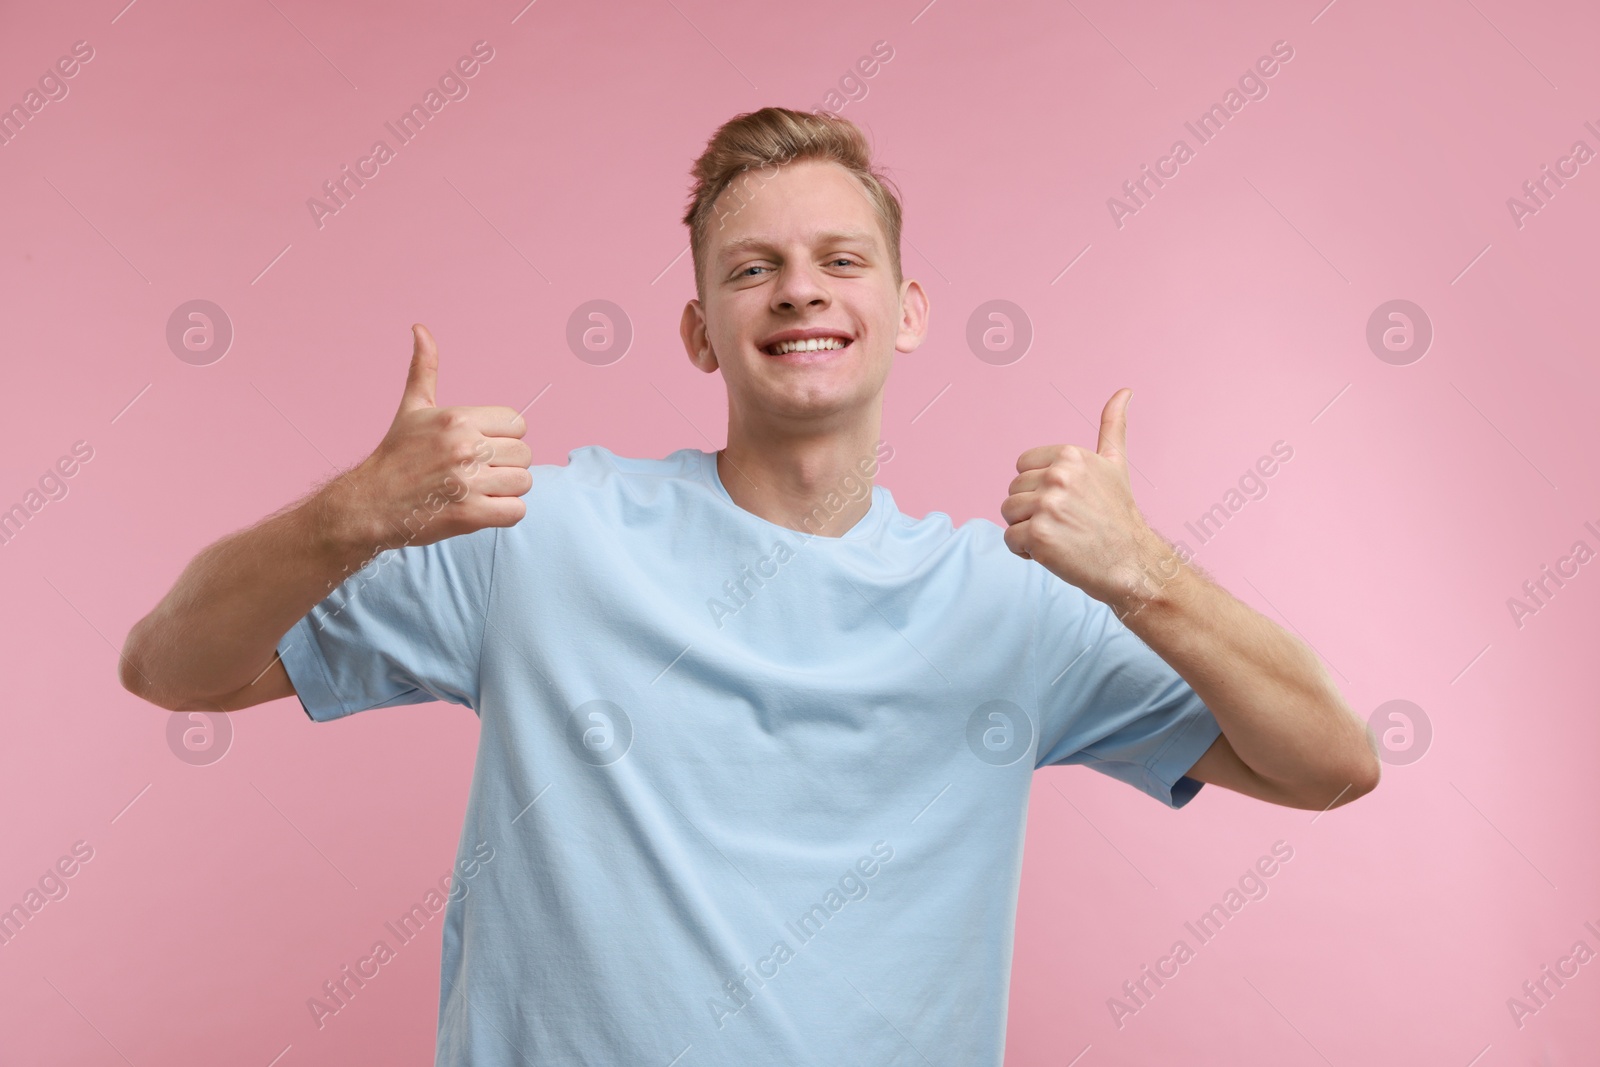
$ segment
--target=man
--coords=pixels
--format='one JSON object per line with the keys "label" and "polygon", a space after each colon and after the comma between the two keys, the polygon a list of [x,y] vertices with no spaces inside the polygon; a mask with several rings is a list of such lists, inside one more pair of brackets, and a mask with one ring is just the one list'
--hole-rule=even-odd
{"label": "man", "polygon": [[445,916],[438,1064],[1000,1064],[1025,813],[1034,768],[1084,763],[1179,808],[1209,782],[1278,804],[1323,810],[1371,791],[1379,770],[1369,736],[1306,646],[1207,580],[1144,522],[1132,498],[1124,454],[1128,389],[1106,403],[1098,446],[1050,445],[1022,452],[996,523],[904,516],[872,475],[894,449],[879,437],[882,393],[894,356],[916,350],[928,329],[928,295],[899,269],[900,205],[875,171],[862,132],[841,118],[768,108],[730,120],[705,148],[687,215],[697,283],[680,329],[692,365],[724,376],[730,404],[727,448],[630,459],[593,445],[572,449],[567,465],[531,465],[523,418],[509,407],[437,408],[435,340],[419,325],[400,411],[373,455],[292,507],[203,551],[128,639],[121,676],[126,687],[168,709],[236,709],[296,693],[313,720],[438,699],[470,706],[480,718],[479,752],[459,850],[494,849]]}

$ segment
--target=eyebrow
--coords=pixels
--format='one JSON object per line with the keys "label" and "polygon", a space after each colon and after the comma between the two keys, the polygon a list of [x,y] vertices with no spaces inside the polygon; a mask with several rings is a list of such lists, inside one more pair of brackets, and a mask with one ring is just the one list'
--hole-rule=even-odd
{"label": "eyebrow", "polygon": [[[756,235],[742,238],[730,242],[719,252],[718,261],[755,249],[769,250],[776,247],[771,237]],[[828,243],[839,241],[859,241],[870,244],[875,240],[873,234],[869,231],[854,229],[830,231],[814,234],[813,241]]]}

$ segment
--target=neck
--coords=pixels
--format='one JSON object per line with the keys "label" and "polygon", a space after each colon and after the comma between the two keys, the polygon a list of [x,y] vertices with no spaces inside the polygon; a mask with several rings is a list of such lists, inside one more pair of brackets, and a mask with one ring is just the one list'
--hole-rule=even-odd
{"label": "neck", "polygon": [[766,428],[755,432],[730,419],[728,446],[717,453],[717,472],[725,489],[738,506],[776,525],[815,535],[838,537],[852,529],[871,508],[873,479],[878,464],[877,447],[880,419],[876,411],[871,416],[837,432],[797,436]]}

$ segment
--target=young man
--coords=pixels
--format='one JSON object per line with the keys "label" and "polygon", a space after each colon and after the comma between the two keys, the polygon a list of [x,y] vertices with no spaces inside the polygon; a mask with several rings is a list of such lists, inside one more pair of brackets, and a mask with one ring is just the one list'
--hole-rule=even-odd
{"label": "young man", "polygon": [[534,465],[513,409],[435,407],[436,344],[420,325],[399,413],[374,454],[300,503],[203,551],[128,638],[121,678],[129,689],[168,709],[235,709],[294,694],[317,722],[388,706],[444,699],[474,709],[482,731],[459,854],[493,857],[445,912],[437,1064],[1000,1064],[1027,798],[1034,768],[1083,763],[1179,808],[1208,781],[1278,804],[1321,810],[1374,788],[1379,768],[1366,731],[1306,646],[1210,582],[1146,525],[1132,499],[1124,454],[1128,390],[1108,402],[1096,448],[1054,444],[1023,451],[1000,510],[1008,525],[903,515],[872,474],[894,451],[880,436],[881,395],[895,355],[914,352],[928,329],[928,295],[899,268],[900,204],[875,172],[862,133],[846,120],[769,107],[731,120],[706,146],[688,214],[698,297],[685,306],[681,334],[693,366],[722,373],[729,395],[728,447],[643,460],[584,445],[563,465]]}

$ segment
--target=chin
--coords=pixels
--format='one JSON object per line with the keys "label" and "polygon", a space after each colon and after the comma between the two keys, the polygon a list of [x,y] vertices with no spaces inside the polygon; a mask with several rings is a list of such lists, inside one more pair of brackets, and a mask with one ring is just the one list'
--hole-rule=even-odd
{"label": "chin", "polygon": [[875,397],[875,393],[848,386],[843,386],[837,389],[823,388],[810,388],[795,392],[785,391],[767,392],[758,402],[759,409],[783,416],[817,418],[843,415],[855,411],[865,412]]}

